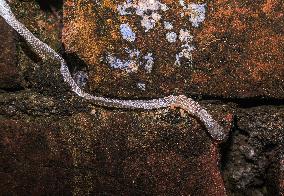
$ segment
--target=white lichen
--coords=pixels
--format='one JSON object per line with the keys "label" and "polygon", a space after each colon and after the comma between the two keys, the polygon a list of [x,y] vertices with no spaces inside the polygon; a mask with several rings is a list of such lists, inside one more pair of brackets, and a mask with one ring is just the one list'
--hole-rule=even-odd
{"label": "white lichen", "polygon": [[117,8],[118,13],[123,16],[127,15],[131,15],[135,14],[141,18],[141,26],[145,28],[145,32],[147,32],[155,27],[157,22],[161,20],[161,15],[157,12],[160,10],[165,12],[169,9],[166,4],[161,3],[157,0],[140,0],[137,2],[133,2],[132,0],[128,0],[122,4],[118,5]]}
{"label": "white lichen", "polygon": [[151,73],[151,72],[153,68],[154,62],[154,58],[152,57],[152,53],[148,53],[147,55],[143,57],[146,61],[145,65],[144,66],[145,69],[147,73]]}
{"label": "white lichen", "polygon": [[179,39],[182,43],[183,42],[187,43],[193,41],[193,37],[190,33],[189,30],[185,29],[180,29],[179,34]]}
{"label": "white lichen", "polygon": [[194,27],[199,27],[200,23],[202,23],[205,19],[205,12],[206,12],[205,8],[206,4],[199,4],[191,3],[190,5],[189,3],[189,8],[191,11],[189,19],[193,26]]}
{"label": "white lichen", "polygon": [[146,84],[141,82],[137,83],[137,86],[140,90],[145,91],[146,89]]}
{"label": "white lichen", "polygon": [[132,49],[126,48],[125,51],[128,55],[128,58],[126,59],[121,59],[112,54],[108,54],[106,57],[107,62],[110,67],[114,69],[117,69],[124,70],[129,73],[136,72],[138,71],[139,67],[144,67],[147,73],[151,73],[152,69],[153,69],[154,61],[153,54],[151,53],[147,53],[147,55],[143,56],[141,56],[140,51],[136,49],[130,50]]}
{"label": "white lichen", "polygon": [[176,42],[177,38],[177,34],[174,32],[169,32],[166,34],[166,38],[168,42],[172,43]]}
{"label": "white lichen", "polygon": [[136,37],[136,35],[132,30],[132,28],[128,25],[130,24],[121,24],[120,27],[120,31],[123,38],[124,39],[130,42],[131,42],[135,41]]}
{"label": "white lichen", "polygon": [[185,29],[181,29],[179,33],[179,39],[182,43],[181,47],[181,51],[177,54],[176,53],[176,58],[175,65],[177,66],[181,66],[181,58],[182,58],[186,59],[187,65],[188,66],[192,66],[192,52],[195,48],[192,43],[193,39],[193,37],[190,33],[189,30]]}
{"label": "white lichen", "polygon": [[[199,27],[200,23],[204,22],[205,18],[206,8],[205,10],[206,4],[201,4],[193,3],[187,4],[183,1],[185,0],[179,0],[180,5],[182,6],[185,12],[189,13],[189,20],[192,24],[193,27]],[[181,14],[181,17],[184,17],[186,15],[183,11]]]}
{"label": "white lichen", "polygon": [[124,70],[129,73],[136,72],[138,71],[139,65],[138,59],[140,54],[140,51],[136,50],[137,49],[131,50],[127,48],[126,47],[125,52],[128,53],[128,59],[121,59],[112,54],[108,54],[106,57],[107,62],[110,67],[114,69],[117,69]]}
{"label": "white lichen", "polygon": [[[150,30],[155,28],[158,22],[163,25],[164,29],[168,31],[165,35],[165,39],[170,43],[174,43],[179,40],[180,42],[179,52],[176,54],[176,58],[174,64],[178,66],[185,64],[192,67],[192,52],[195,48],[192,42],[193,38],[188,29],[184,29],[176,30],[173,25],[171,21],[163,21],[162,14],[170,9],[167,5],[157,0],[127,0],[123,3],[118,5],[117,10],[121,16],[130,15],[136,15],[140,17],[140,21],[141,27],[143,27],[145,32],[149,32]],[[182,6],[183,10],[180,14],[181,17],[188,16],[189,21],[193,27],[198,27],[205,20],[206,4],[191,3],[187,3],[183,0],[179,0],[179,5]],[[131,42],[135,40],[136,36],[129,26],[125,25],[120,29],[124,39]],[[148,59],[145,67],[148,67],[147,72],[151,73],[151,68],[153,65],[153,60]]]}
{"label": "white lichen", "polygon": [[164,28],[167,30],[172,30],[173,28],[173,26],[171,22],[165,21],[164,22]]}

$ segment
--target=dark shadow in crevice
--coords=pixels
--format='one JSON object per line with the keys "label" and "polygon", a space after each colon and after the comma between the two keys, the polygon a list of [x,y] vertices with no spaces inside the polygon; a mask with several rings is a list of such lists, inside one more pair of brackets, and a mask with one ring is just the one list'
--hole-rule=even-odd
{"label": "dark shadow in crevice", "polygon": [[17,85],[17,86],[9,88],[0,88],[0,93],[13,93],[18,92],[24,90],[24,87],[23,87],[19,85]]}
{"label": "dark shadow in crevice", "polygon": [[229,160],[231,151],[232,149],[234,138],[235,133],[236,135],[237,129],[237,119],[235,115],[233,121],[232,125],[232,129],[229,133],[229,134],[228,138],[226,142],[220,144],[220,165],[221,171],[224,171]]}
{"label": "dark shadow in crevice", "polygon": [[[70,73],[73,73],[79,71],[86,71],[86,72],[88,71],[87,64],[75,53],[68,53],[68,54],[64,52],[62,54],[62,55],[66,62],[69,69]],[[63,47],[63,52],[64,50],[65,52],[64,46],[61,47]]]}
{"label": "dark shadow in crevice", "polygon": [[[58,27],[62,33],[63,25],[63,0],[36,0],[36,1],[39,5],[41,10],[45,11],[43,12],[48,12],[53,13],[51,14],[56,17],[59,23]],[[61,35],[60,38],[61,40]]]}
{"label": "dark shadow in crevice", "polygon": [[200,100],[211,101],[219,102],[223,104],[234,103],[236,103],[237,104],[239,108],[249,108],[267,105],[278,106],[284,105],[284,97],[283,99],[281,98],[265,97],[261,96],[252,97],[242,98],[228,98],[220,96],[202,95],[193,95],[190,97],[195,98],[196,98]]}
{"label": "dark shadow in crevice", "polygon": [[61,10],[62,10],[63,6],[63,0],[36,0],[36,1],[39,5],[41,9],[45,11],[49,11],[52,12],[52,9]]}

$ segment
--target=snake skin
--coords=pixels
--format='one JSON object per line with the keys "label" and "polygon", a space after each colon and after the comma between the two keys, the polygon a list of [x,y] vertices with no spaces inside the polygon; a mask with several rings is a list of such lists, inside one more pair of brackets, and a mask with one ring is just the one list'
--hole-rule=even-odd
{"label": "snake skin", "polygon": [[71,75],[67,65],[64,59],[56,52],[46,44],[41,41],[30,32],[23,24],[18,21],[12,12],[9,6],[5,0],[0,0],[0,14],[10,26],[18,32],[27,42],[40,57],[44,58],[50,58],[59,62],[60,62],[61,66],[60,71],[63,77],[65,82],[69,84],[73,92],[74,92],[79,96],[86,99],[94,102],[94,104],[101,106],[118,108],[139,109],[151,110],[154,109],[165,108],[174,105],[181,108],[185,110],[189,113],[201,120],[213,139],[220,141],[225,139],[226,135],[223,128],[215,121],[209,113],[196,102],[194,100],[183,95],[177,96],[170,96],[162,98],[149,100],[129,100],[113,99],[102,97],[97,97],[83,91],[76,83],[73,79]]}

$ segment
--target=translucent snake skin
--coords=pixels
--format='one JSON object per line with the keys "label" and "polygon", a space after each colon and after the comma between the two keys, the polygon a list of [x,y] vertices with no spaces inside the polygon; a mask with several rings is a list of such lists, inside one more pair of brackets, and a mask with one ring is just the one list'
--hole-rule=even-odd
{"label": "translucent snake skin", "polygon": [[0,0],[0,14],[10,26],[18,32],[27,42],[33,49],[37,54],[43,58],[50,58],[59,62],[60,62],[61,66],[60,71],[63,77],[65,82],[69,84],[73,92],[74,92],[79,96],[88,100],[92,100],[95,104],[101,106],[118,108],[139,109],[143,109],[148,110],[155,109],[164,108],[172,106],[179,107],[185,110],[192,115],[198,118],[202,122],[213,139],[220,141],[224,140],[226,137],[224,130],[212,117],[209,113],[196,102],[194,100],[183,95],[177,96],[172,95],[167,97],[149,100],[127,100],[113,99],[102,97],[94,96],[83,91],[75,82],[72,77],[70,73],[67,65],[64,59],[56,52],[46,44],[41,41],[30,32],[23,24],[18,21],[12,12],[9,6],[5,0]]}

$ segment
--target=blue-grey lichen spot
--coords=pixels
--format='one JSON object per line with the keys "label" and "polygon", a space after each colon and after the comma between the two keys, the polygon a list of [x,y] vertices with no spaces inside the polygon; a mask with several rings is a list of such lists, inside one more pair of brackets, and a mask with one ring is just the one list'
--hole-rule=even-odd
{"label": "blue-grey lichen spot", "polygon": [[[120,25],[120,33],[123,39],[129,42],[135,42],[138,32],[135,32],[134,29],[142,29],[144,31],[143,35],[147,40],[147,34],[156,27],[161,26],[166,30],[164,39],[171,44],[179,44],[177,53],[175,55],[175,59],[173,59],[173,65],[178,66],[184,65],[182,66],[193,67],[192,58],[192,53],[195,48],[193,42],[193,36],[190,31],[190,28],[198,28],[202,22],[204,22],[206,15],[206,4],[188,3],[183,0],[178,0],[178,4],[183,10],[176,16],[186,19],[191,23],[191,27],[176,28],[173,21],[165,17],[167,12],[171,9],[170,7],[158,0],[128,0],[118,4],[117,9],[118,14],[125,19],[125,16],[138,16],[139,20],[138,27],[131,27],[128,22]],[[132,49],[126,48],[124,49],[128,56],[129,57],[123,59],[119,58],[114,54],[107,54],[107,60],[111,68],[124,70],[129,73],[136,72],[140,69],[144,69],[147,73],[151,73],[155,64],[154,53],[153,51],[143,51],[143,55],[139,50],[136,49],[135,44],[129,47]]]}
{"label": "blue-grey lichen spot", "polygon": [[136,37],[136,34],[132,31],[131,27],[127,24],[121,24],[120,27],[120,31],[122,35],[123,39],[127,40],[127,41],[131,42],[135,41]]}
{"label": "blue-grey lichen spot", "polygon": [[173,28],[173,26],[171,22],[165,21],[164,22],[164,28],[167,30],[172,30]]}
{"label": "blue-grey lichen spot", "polygon": [[168,42],[172,43],[176,42],[177,38],[177,34],[174,32],[169,32],[166,34],[166,38]]}
{"label": "blue-grey lichen spot", "polygon": [[118,5],[117,9],[120,15],[122,15],[122,16],[135,14],[141,17],[141,26],[144,27],[146,33],[147,32],[155,27],[157,22],[161,21],[161,15],[157,12],[161,11],[165,12],[169,9],[166,4],[161,3],[157,0],[138,0],[140,1],[134,3],[132,0],[128,0],[122,4]]}
{"label": "blue-grey lichen spot", "polygon": [[145,91],[146,90],[146,86],[145,83],[140,82],[136,84],[138,85],[137,86],[140,90]]}
{"label": "blue-grey lichen spot", "polygon": [[106,59],[111,68],[124,70],[128,72],[129,73],[137,72],[139,68],[139,67],[143,67],[147,73],[151,73],[154,63],[154,59],[152,55],[154,55],[152,53],[148,53],[144,56],[141,56],[141,54],[139,50],[135,49],[132,50],[128,48],[126,48],[125,51],[128,55],[128,58],[126,59],[121,59],[112,54],[108,54]]}
{"label": "blue-grey lichen spot", "polygon": [[194,3],[190,4],[190,6],[191,12],[189,20],[191,21],[193,26],[195,27],[199,27],[199,24],[203,22],[205,19],[205,8],[206,4],[195,4]]}
{"label": "blue-grey lichen spot", "polygon": [[85,84],[86,86],[88,80],[88,76],[86,72],[82,71],[77,71],[77,73],[76,71],[74,75],[73,73],[73,78],[77,85],[81,88],[85,87]]}
{"label": "blue-grey lichen spot", "polygon": [[[165,4],[157,0],[140,0],[136,1],[128,0],[118,6],[117,9],[118,13],[122,16],[129,15],[137,15],[141,17],[141,22],[140,20],[141,27],[143,27],[145,32],[147,32],[154,28],[158,22],[163,24],[164,29],[169,31],[165,35],[165,39],[170,43],[175,43],[179,37],[181,43],[180,47],[180,51],[176,54],[176,58],[174,64],[178,66],[182,64],[180,59],[184,59],[187,63],[186,64],[191,67],[192,65],[192,52],[195,48],[192,43],[193,37],[190,33],[188,29],[183,29],[175,30],[172,21],[163,21],[162,13],[167,12],[170,8]],[[188,19],[191,23],[193,28],[199,27],[201,23],[205,20],[206,4],[191,3],[187,3],[183,0],[179,0],[179,5],[183,8],[183,12],[179,14],[182,17],[189,17]],[[124,28],[128,33],[124,32],[124,34],[130,35],[132,36],[128,36],[124,35],[124,39],[134,41],[135,34],[131,34],[131,28],[125,25]]]}
{"label": "blue-grey lichen spot", "polygon": [[[205,18],[206,8],[205,10],[206,4],[199,4],[193,3],[187,4],[183,1],[185,0],[179,0],[180,5],[182,6],[185,11],[189,11],[190,12],[189,16],[189,20],[192,24],[193,27],[199,27],[200,23],[204,22]],[[181,17],[184,17],[185,15],[185,13],[181,13]]]}
{"label": "blue-grey lichen spot", "polygon": [[128,73],[133,72],[137,72],[139,64],[137,64],[137,60],[139,56],[140,52],[137,50],[131,50],[127,48],[125,51],[128,53],[129,58],[127,59],[121,59],[115,56],[116,55],[108,54],[107,56],[107,60],[111,68],[124,70],[128,72]]}

